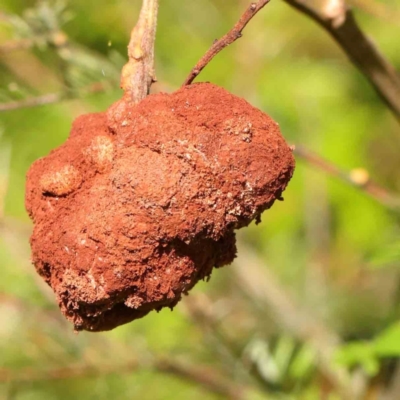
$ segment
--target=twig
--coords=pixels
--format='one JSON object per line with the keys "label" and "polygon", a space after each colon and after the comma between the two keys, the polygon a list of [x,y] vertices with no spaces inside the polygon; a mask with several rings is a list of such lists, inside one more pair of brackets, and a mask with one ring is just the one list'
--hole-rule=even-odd
{"label": "twig", "polygon": [[228,336],[221,331],[219,325],[220,322],[211,311],[212,305],[211,300],[204,293],[200,295],[188,296],[183,303],[185,309],[188,313],[192,321],[198,326],[209,341],[211,346],[213,346],[215,352],[220,353],[225,362],[230,366],[234,365],[238,358],[238,354],[235,350],[235,345]]}
{"label": "twig", "polygon": [[380,395],[378,396],[378,400],[398,400],[399,395],[400,391],[400,365],[398,361],[394,371],[389,384],[387,388],[386,389],[382,389]]}
{"label": "twig", "polygon": [[[223,372],[208,366],[203,366],[174,359],[157,356],[146,352],[146,356],[129,360],[116,365],[102,364],[74,363],[67,366],[42,369],[35,367],[29,367],[16,369],[0,368],[0,383],[9,382],[20,384],[45,381],[54,381],[81,378],[87,378],[105,376],[113,374],[128,374],[141,369],[149,369],[158,372],[175,376],[181,379],[197,385],[213,394],[220,395],[227,399],[240,400],[251,398],[251,394],[258,393],[258,389],[247,383],[240,382],[236,379],[234,383],[224,376]],[[49,326],[49,318],[61,324],[61,331],[65,335],[65,320],[60,317],[60,313],[54,310],[43,310],[17,297],[7,294],[0,294],[0,303],[9,303],[24,312],[34,316],[40,323]]]}
{"label": "twig", "polygon": [[0,21],[3,22],[8,22],[10,19],[10,15],[4,12],[5,11],[0,11]]}
{"label": "twig", "polygon": [[16,40],[11,40],[0,45],[0,54],[2,53],[6,53],[12,51],[20,50],[30,48],[35,45],[35,41],[32,39],[20,39]]}
{"label": "twig", "polygon": [[31,98],[0,104],[0,112],[10,111],[18,109],[35,107],[59,102],[69,97],[69,93],[67,91],[62,93],[52,93],[43,95]]}
{"label": "twig", "polygon": [[[11,158],[11,144],[8,142],[3,142],[0,148],[0,157],[1,155],[0,162],[0,225],[4,216],[5,200],[8,189],[9,183],[10,164]],[[3,132],[0,130],[0,140],[1,142]]]}
{"label": "twig", "polygon": [[393,24],[398,25],[400,24],[400,15],[398,7],[395,8],[386,4],[373,0],[349,0],[350,5],[353,5],[364,12],[378,18],[383,19]]}
{"label": "twig", "polygon": [[64,100],[70,99],[74,99],[79,97],[85,93],[97,93],[105,91],[108,87],[110,82],[97,82],[83,89],[77,90],[68,90],[64,92],[56,93],[51,93],[40,96],[25,99],[6,103],[0,103],[0,112],[10,111],[19,109],[36,107],[60,102]]}
{"label": "twig", "polygon": [[191,366],[167,360],[164,360],[156,364],[156,369],[162,372],[176,375],[189,381],[195,382],[202,387],[215,394],[224,396],[224,398],[235,400],[243,400],[250,397],[249,394],[255,390],[222,377],[220,373],[208,367]]}
{"label": "twig", "polygon": [[369,175],[365,169],[355,169],[348,172],[341,169],[332,163],[324,159],[310,150],[302,146],[296,146],[294,149],[294,153],[300,158],[312,165],[324,171],[330,175],[339,179],[354,187],[360,189],[374,199],[384,206],[395,211],[400,211],[400,197],[390,192],[370,179]]}
{"label": "twig", "polygon": [[191,84],[193,81],[208,64],[218,53],[226,47],[231,44],[238,39],[242,37],[242,31],[253,17],[266,5],[271,1],[269,0],[260,0],[255,3],[252,3],[243,14],[238,21],[231,30],[220,39],[215,41],[214,43],[202,58],[199,60],[186,79],[183,84],[183,86]]}
{"label": "twig", "polygon": [[301,0],[284,0],[289,4],[310,17],[320,25],[333,37],[346,53],[349,58],[370,82],[378,93],[394,114],[396,118],[400,120],[400,79],[395,69],[359,27],[351,11],[348,9],[344,0],[327,0],[323,1]]}
{"label": "twig", "polygon": [[[200,327],[206,339],[211,339],[210,344],[214,347],[210,350],[221,355],[221,359],[228,368],[235,374],[236,382],[241,379],[259,384],[261,390],[262,388],[264,397],[265,395],[266,383],[254,369],[249,369],[243,361],[242,354],[242,350],[238,344],[229,336],[228,332],[235,332],[235,327],[231,325],[222,329],[224,321],[221,317],[216,315],[216,309],[215,305],[205,293],[192,295],[185,298],[184,304],[191,318],[196,325]],[[267,387],[268,391],[271,388]]]}
{"label": "twig", "polygon": [[69,40],[68,36],[63,31],[59,30],[55,30],[48,33],[39,35],[32,36],[31,38],[27,38],[12,40],[6,42],[0,45],[0,54],[15,51],[27,49],[31,48],[40,44],[50,45],[56,48],[61,48],[67,45]]}
{"label": "twig", "polygon": [[245,399],[251,389],[247,387],[241,386],[223,377],[217,372],[209,367],[201,367],[162,358],[156,358],[150,364],[146,362],[142,364],[137,360],[132,360],[121,365],[109,365],[105,364],[100,366],[83,364],[74,364],[67,367],[54,368],[41,371],[36,368],[26,368],[15,371],[4,368],[0,368],[0,382],[27,383],[42,381],[53,381],[78,378],[83,378],[105,376],[113,374],[126,374],[144,368],[149,368],[162,373],[173,375],[185,380],[196,384],[214,394],[223,396],[228,399],[237,400]]}
{"label": "twig", "polygon": [[121,87],[133,103],[137,103],[143,99],[148,95],[152,83],[156,81],[154,66],[154,47],[156,31],[158,6],[158,0],[143,0],[142,6],[138,22],[132,31],[128,48],[128,54],[129,60],[122,69],[121,78]]}
{"label": "twig", "polygon": [[12,370],[4,368],[0,368],[0,382],[30,383],[40,381],[48,381],[70,379],[84,377],[94,377],[107,375],[115,373],[127,373],[137,369],[138,365],[137,361],[133,361],[122,366],[101,366],[101,368],[90,365],[74,364],[67,367],[48,369],[41,371],[36,368],[20,368],[14,372]]}

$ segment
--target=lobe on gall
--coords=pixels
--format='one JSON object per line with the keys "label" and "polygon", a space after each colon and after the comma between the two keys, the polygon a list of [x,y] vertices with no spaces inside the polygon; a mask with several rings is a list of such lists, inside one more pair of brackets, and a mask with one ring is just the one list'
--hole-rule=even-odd
{"label": "lobe on gall", "polygon": [[98,172],[104,172],[111,167],[114,155],[114,147],[112,139],[108,136],[101,135],[103,136],[95,136],[92,140],[89,147],[85,148],[83,151],[83,153],[92,164],[96,168]]}
{"label": "lobe on gall", "polygon": [[66,165],[57,170],[45,173],[42,176],[39,183],[41,190],[44,195],[61,196],[65,196],[73,192],[78,189],[82,182],[82,177],[78,170],[71,165]]}

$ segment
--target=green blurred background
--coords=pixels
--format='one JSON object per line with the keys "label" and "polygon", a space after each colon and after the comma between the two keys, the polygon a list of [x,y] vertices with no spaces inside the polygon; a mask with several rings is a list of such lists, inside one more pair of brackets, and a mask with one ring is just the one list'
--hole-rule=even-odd
{"label": "green blurred background", "polygon": [[[126,59],[126,46],[141,5],[140,0],[43,2],[24,0],[0,0],[0,106],[49,94],[52,104],[9,110],[0,111],[0,399],[36,400],[43,399],[264,399],[400,399],[400,324],[400,243],[399,214],[368,196],[362,189],[352,188],[299,157],[293,178],[281,201],[263,215],[263,223],[240,231],[237,263],[214,271],[210,282],[198,284],[173,312],[166,309],[106,333],[76,333],[60,314],[51,291],[41,282],[29,260],[30,222],[24,208],[25,174],[31,163],[67,139],[72,120],[83,113],[103,110],[120,97],[119,72]],[[312,21],[279,0],[274,0],[251,21],[241,38],[215,58],[197,79],[218,84],[274,117],[289,143],[305,146],[346,171],[361,168],[390,192],[400,192],[400,131],[398,122],[333,40]],[[209,0],[189,1],[161,0],[156,47],[156,71],[158,80],[152,91],[175,91],[207,48],[231,28],[250,1],[246,0]],[[356,2],[354,11],[361,26],[398,70],[400,70],[400,8],[396,0]]]}

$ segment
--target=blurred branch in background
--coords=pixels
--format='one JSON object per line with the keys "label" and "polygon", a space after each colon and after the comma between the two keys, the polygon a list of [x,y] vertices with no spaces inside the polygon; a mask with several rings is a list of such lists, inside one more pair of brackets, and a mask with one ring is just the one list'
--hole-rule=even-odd
{"label": "blurred branch in background", "polygon": [[227,298],[214,301],[204,292],[199,294],[192,294],[184,299],[183,305],[185,311],[196,326],[200,329],[207,344],[211,348],[213,353],[217,354],[222,363],[222,368],[225,375],[234,377],[235,381],[255,388],[259,386],[265,397],[265,393],[269,393],[270,389],[265,379],[259,375],[257,369],[250,365],[243,356],[243,347],[238,343],[238,339],[234,337],[235,331],[237,335],[237,327],[231,326],[227,320],[227,316],[237,308],[238,304],[232,299]]}
{"label": "blurred branch in background", "polygon": [[[6,53],[10,52],[24,49],[28,49],[34,46],[35,45],[35,41],[31,39],[19,39],[15,40],[11,40],[5,43],[0,44],[0,54],[2,53]],[[45,38],[40,38],[40,40],[44,39]]]}
{"label": "blurred branch in background", "polygon": [[31,368],[19,369],[15,372],[9,369],[0,368],[0,382],[4,382],[18,384],[28,383],[29,384],[39,381],[47,381],[62,380],[80,378],[97,378],[115,374],[119,375],[132,373],[141,369],[151,369],[157,372],[172,375],[199,386],[203,389],[215,394],[224,396],[224,398],[234,400],[244,400],[250,397],[254,391],[252,388],[244,387],[222,377],[219,372],[208,366],[192,365],[178,361],[153,356],[150,360],[142,362],[135,359],[120,365],[111,365],[104,363],[100,365],[87,365],[80,363],[72,364],[66,367],[53,368],[42,371],[36,368]]}
{"label": "blurred branch in background", "polygon": [[400,25],[400,8],[398,7],[394,8],[393,6],[391,7],[387,4],[378,1],[370,0],[349,0],[350,5],[352,5],[369,14],[375,17],[388,21],[393,24]]}
{"label": "blurred branch in background", "polygon": [[0,112],[4,112],[9,111],[26,108],[41,106],[58,103],[63,101],[77,99],[82,99],[85,95],[103,92],[110,90],[114,87],[115,82],[112,81],[108,82],[104,81],[105,82],[100,82],[91,84],[87,87],[76,90],[69,89],[64,92],[56,93],[52,93],[46,94],[39,96],[6,103],[0,103]]}
{"label": "blurred branch in background", "polygon": [[[35,361],[34,367],[16,368],[18,369],[0,367],[0,382],[19,386],[32,384],[36,382],[43,382],[58,381],[85,378],[99,378],[111,375],[123,375],[141,371],[150,371],[170,375],[195,385],[204,390],[227,399],[238,400],[252,399],[257,390],[249,385],[232,381],[223,376],[220,371],[209,365],[200,365],[191,363],[171,357],[158,356],[149,351],[142,343],[139,351],[123,344],[122,350],[126,357],[122,361],[116,362],[117,356],[113,362],[103,362],[101,355],[98,361],[86,360],[84,354],[78,357],[79,361],[69,362],[67,354],[57,358],[57,364],[47,368],[39,367]],[[48,348],[47,353],[52,352],[49,343],[53,340],[52,335],[57,332],[57,337],[62,338],[65,347],[65,352],[68,353],[68,337],[69,331],[67,323],[56,308],[52,309],[39,307],[21,299],[8,294],[0,294],[0,307],[11,306],[14,313],[18,311],[22,316],[27,315],[34,318],[36,326],[46,326],[46,330],[31,334],[43,336],[38,343],[45,343]],[[100,348],[108,350],[111,355],[117,353],[117,344],[104,336],[91,339],[91,344],[97,352]],[[132,358],[132,352],[141,355]]]}
{"label": "blurred branch in background", "polygon": [[4,216],[4,209],[5,197],[7,192],[9,179],[9,175],[11,156],[11,144],[2,140],[3,133],[0,129],[0,141],[3,142],[0,148],[0,223]]}
{"label": "blurred branch in background", "polygon": [[291,6],[309,16],[321,26],[335,39],[358,69],[370,82],[398,120],[400,120],[400,79],[395,69],[385,57],[380,52],[375,45],[360,28],[357,23],[352,12],[348,7],[344,0],[283,0]]}
{"label": "blurred branch in background", "polygon": [[201,330],[211,346],[212,346],[215,352],[219,354],[221,359],[231,368],[236,368],[238,359],[238,355],[236,349],[234,341],[225,334],[220,328],[221,318],[216,317],[216,309],[215,305],[205,293],[194,295],[192,295],[185,298],[183,305],[190,318]]}
{"label": "blurred branch in background", "polygon": [[[68,356],[57,360],[59,366],[55,365],[45,368],[36,366],[15,369],[11,368],[0,367],[0,383],[23,385],[38,382],[58,381],[82,378],[100,378],[109,375],[122,375],[145,370],[171,375],[184,381],[197,385],[202,389],[216,395],[220,395],[227,399],[238,400],[250,399],[257,391],[253,387],[240,383],[231,381],[222,375],[220,371],[210,366],[196,364],[170,357],[158,356],[152,353],[142,345],[139,356],[132,358],[132,348],[128,346],[123,346],[122,350],[128,357],[119,362],[114,361],[110,363],[101,361],[83,360],[86,356],[81,356],[79,361],[69,362],[65,365]],[[17,297],[9,295],[0,294],[0,306],[10,306],[23,315],[27,314],[34,317],[35,321],[47,327],[46,332],[40,332],[44,337],[38,342],[49,344],[54,328],[63,340],[65,345],[68,341],[68,331],[66,321],[62,318],[57,309],[52,310],[34,306]],[[92,339],[92,344],[96,350],[98,347],[107,348],[110,353],[117,352],[116,343],[104,337]],[[134,350],[136,356],[139,350]]]}
{"label": "blurred branch in background", "polygon": [[368,173],[365,169],[361,168],[354,169],[348,172],[343,170],[334,164],[326,160],[317,154],[303,146],[295,146],[294,151],[295,155],[310,165],[327,173],[327,174],[339,179],[352,186],[359,189],[377,201],[384,206],[394,211],[400,211],[400,196],[390,192],[377,183],[371,180]]}
{"label": "blurred branch in background", "polygon": [[400,391],[400,364],[398,364],[394,372],[388,387],[381,390],[381,393],[378,399],[379,400],[398,400]]}

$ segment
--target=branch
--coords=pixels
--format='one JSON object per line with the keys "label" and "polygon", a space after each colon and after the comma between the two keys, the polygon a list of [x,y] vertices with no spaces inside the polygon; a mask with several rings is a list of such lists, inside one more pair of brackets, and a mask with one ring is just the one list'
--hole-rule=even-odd
{"label": "branch", "polygon": [[67,35],[61,30],[53,31],[48,33],[32,36],[31,38],[27,38],[11,40],[0,45],[0,55],[10,52],[15,51],[27,49],[43,44],[49,45],[57,48],[61,48],[67,45],[69,39]]}
{"label": "branch", "polygon": [[134,103],[138,103],[148,95],[152,83],[156,81],[154,66],[154,47],[156,31],[158,6],[158,0],[143,0],[142,6],[138,22],[132,31],[128,48],[128,54],[129,60],[122,69],[121,78],[121,87],[129,98]]}
{"label": "branch", "polygon": [[[259,373],[254,369],[249,369],[243,359],[242,349],[229,333],[235,331],[235,326],[225,324],[225,315],[222,317],[213,301],[204,293],[200,294],[188,296],[183,303],[190,317],[193,321],[201,330],[204,336],[207,340],[207,346],[213,353],[221,355],[220,359],[223,364],[230,368],[231,372],[236,377],[235,381],[244,380],[260,384],[254,387],[261,386],[258,390],[263,389],[263,394],[265,397],[265,389],[270,389]],[[235,308],[233,299],[229,307]]]}
{"label": "branch", "polygon": [[383,19],[391,23],[396,25],[400,25],[400,15],[398,5],[397,7],[393,7],[387,4],[383,3],[373,0],[349,0],[350,5],[353,5],[362,11],[371,15],[377,18]]}
{"label": "branch", "polygon": [[0,382],[27,383],[42,381],[53,381],[69,379],[105,376],[113,374],[126,374],[147,367],[158,372],[169,374],[198,385],[202,388],[214,394],[223,396],[228,399],[237,400],[245,399],[252,390],[248,387],[243,387],[223,377],[216,371],[209,367],[203,367],[191,365],[158,357],[149,363],[143,363],[143,365],[136,360],[130,361],[122,365],[110,365],[104,364],[100,366],[83,364],[74,364],[67,367],[54,368],[41,371],[35,368],[25,368],[14,371],[4,368],[0,368]]}
{"label": "branch", "polygon": [[68,92],[64,92],[60,93],[51,93],[31,98],[5,103],[0,104],[0,112],[10,111],[19,109],[28,108],[50,104],[56,103],[61,101],[69,97]]}
{"label": "branch", "polygon": [[300,158],[312,165],[324,171],[330,175],[339,179],[352,186],[362,190],[364,192],[384,206],[395,211],[400,211],[400,197],[387,191],[387,190],[371,180],[367,171],[363,169],[355,169],[348,172],[341,169],[332,163],[324,159],[312,151],[301,146],[294,146],[294,153]]}
{"label": "branch", "polygon": [[0,103],[0,113],[19,109],[29,108],[51,104],[57,103],[65,100],[78,98],[84,93],[97,93],[106,91],[108,87],[110,82],[105,82],[103,83],[100,82],[89,85],[91,86],[78,90],[68,90],[64,92],[56,93],[51,93],[40,96],[25,99],[6,103]]}
{"label": "branch", "polygon": [[0,131],[0,142],[2,142],[0,149],[0,229],[1,227],[1,222],[4,217],[5,213],[5,200],[7,192],[8,192],[9,184],[10,166],[12,145],[7,141],[1,141],[3,133],[4,132]]}
{"label": "branch", "polygon": [[10,18],[10,16],[4,12],[2,11],[0,11],[0,21],[3,22],[8,22]]}
{"label": "branch", "polygon": [[0,45],[0,54],[3,53],[9,53],[7,52],[30,48],[34,46],[35,42],[33,39],[18,39],[16,40],[11,40]]}
{"label": "branch", "polygon": [[215,41],[211,47],[206,53],[198,62],[192,70],[188,76],[183,84],[183,86],[191,84],[193,81],[208,64],[216,55],[226,47],[231,44],[242,36],[242,31],[253,17],[266,5],[271,1],[269,0],[259,0],[259,1],[250,5],[238,21],[231,30],[220,39]]}
{"label": "branch", "polygon": [[250,397],[250,393],[253,392],[252,388],[240,385],[235,382],[222,377],[220,373],[208,367],[190,366],[185,363],[185,364],[164,360],[156,364],[156,369],[161,372],[172,374],[184,379],[194,382],[202,387],[215,394],[224,396],[225,399],[239,400],[243,400]]}
{"label": "branch", "polygon": [[101,366],[100,368],[92,365],[78,364],[74,364],[67,367],[54,368],[41,371],[35,368],[21,368],[14,371],[4,368],[0,368],[0,382],[31,383],[31,382],[60,380],[87,377],[94,377],[107,375],[115,373],[127,373],[137,369],[138,365],[137,361],[133,361],[122,366]]}
{"label": "branch", "polygon": [[394,371],[387,388],[381,390],[381,395],[379,396],[379,400],[397,400],[400,392],[400,366],[398,361],[397,359],[397,364]]}
{"label": "branch", "polygon": [[215,308],[211,300],[205,293],[196,295],[187,297],[183,303],[184,307],[192,321],[200,328],[202,332],[209,341],[212,347],[211,351],[218,353],[222,356],[226,364],[237,369],[237,364],[238,356],[233,340],[221,331],[220,326],[221,321],[215,315]]}
{"label": "branch", "polygon": [[352,13],[347,7],[344,0],[327,0],[323,1],[303,0],[285,0],[288,4],[312,18],[330,34],[342,48],[353,63],[369,81],[383,100],[391,110],[396,118],[400,120],[400,79],[394,68],[379,51],[373,43],[363,32],[359,27]]}

